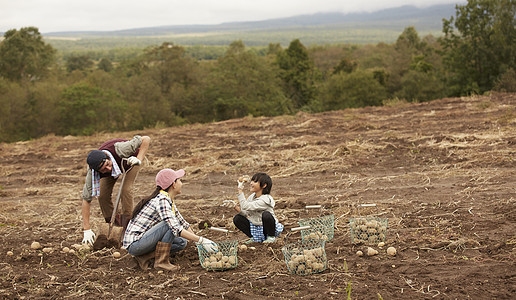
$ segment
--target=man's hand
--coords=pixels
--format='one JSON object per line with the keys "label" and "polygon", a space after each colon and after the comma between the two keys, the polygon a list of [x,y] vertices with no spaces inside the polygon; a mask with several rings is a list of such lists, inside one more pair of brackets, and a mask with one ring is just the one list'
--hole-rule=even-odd
{"label": "man's hand", "polygon": [[95,241],[95,237],[96,237],[94,232],[90,229],[88,230],[84,230],[84,237],[82,241],[82,243],[91,244],[92,246]]}
{"label": "man's hand", "polygon": [[235,201],[231,200],[223,200],[223,202],[222,206],[224,207],[233,208],[237,205]]}
{"label": "man's hand", "polygon": [[205,250],[210,253],[214,253],[218,252],[218,248],[217,244],[210,240],[206,238],[200,237],[198,243],[197,241],[197,245],[201,245],[201,247]]}
{"label": "man's hand", "polygon": [[136,165],[140,165],[141,163],[141,162],[137,157],[131,156],[127,159],[128,164],[131,166]]}

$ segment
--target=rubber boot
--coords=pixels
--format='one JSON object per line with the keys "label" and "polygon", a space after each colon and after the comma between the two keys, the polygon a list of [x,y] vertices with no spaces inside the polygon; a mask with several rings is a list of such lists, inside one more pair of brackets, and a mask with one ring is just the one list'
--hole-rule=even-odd
{"label": "rubber boot", "polygon": [[134,258],[138,264],[141,270],[145,271],[146,270],[149,268],[151,259],[153,259],[155,256],[155,251],[150,251],[152,252],[138,256],[134,256]]}
{"label": "rubber boot", "polygon": [[156,246],[154,268],[156,269],[160,269],[170,271],[175,271],[179,270],[179,267],[171,264],[169,260],[170,254],[171,244],[169,243],[158,242]]}

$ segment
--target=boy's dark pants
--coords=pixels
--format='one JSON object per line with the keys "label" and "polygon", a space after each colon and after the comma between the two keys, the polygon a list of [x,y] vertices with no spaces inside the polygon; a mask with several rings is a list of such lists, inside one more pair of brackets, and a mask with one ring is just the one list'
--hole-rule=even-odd
{"label": "boy's dark pants", "polygon": [[[275,228],[276,226],[274,218],[270,212],[265,211],[262,213],[262,217],[263,231],[266,239],[269,236],[275,237]],[[233,221],[236,227],[244,233],[249,237],[252,238],[250,227],[250,221],[245,217],[239,214],[234,216]]]}

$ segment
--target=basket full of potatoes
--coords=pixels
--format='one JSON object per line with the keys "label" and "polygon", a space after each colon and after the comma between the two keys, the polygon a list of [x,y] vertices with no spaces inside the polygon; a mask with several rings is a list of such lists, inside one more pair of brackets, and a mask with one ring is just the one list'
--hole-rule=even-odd
{"label": "basket full of potatoes", "polygon": [[210,271],[222,271],[236,268],[238,263],[237,254],[238,245],[238,241],[222,241],[217,243],[218,247],[218,251],[215,253],[211,253],[207,251],[201,246],[197,246],[199,257],[200,263],[203,268]]}
{"label": "basket full of potatoes", "polygon": [[388,219],[384,218],[368,217],[359,217],[355,218],[350,218],[349,224],[351,233],[351,237],[352,243],[376,244],[380,242],[384,242],[386,237],[387,229]]}
{"label": "basket full of potatoes", "polygon": [[327,261],[325,249],[325,241],[322,239],[309,239],[285,245],[282,249],[289,274],[306,275],[322,272],[327,268]]}

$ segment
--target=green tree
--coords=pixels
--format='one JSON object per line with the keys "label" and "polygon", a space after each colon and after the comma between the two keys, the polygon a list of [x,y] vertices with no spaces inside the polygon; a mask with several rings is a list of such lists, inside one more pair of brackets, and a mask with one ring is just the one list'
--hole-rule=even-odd
{"label": "green tree", "polygon": [[374,77],[373,72],[358,70],[351,73],[340,73],[332,75],[328,81],[321,87],[321,100],[325,110],[335,110],[349,108],[354,108],[368,106],[376,106],[381,105],[382,101],[387,98],[387,93],[385,87],[380,84]]}
{"label": "green tree", "polygon": [[10,80],[16,81],[23,80],[37,80],[48,74],[50,68],[55,62],[55,56],[56,50],[51,45],[45,44],[39,31],[36,27],[26,27],[19,30],[13,29],[7,31],[4,35],[4,39],[0,43],[0,75]]}
{"label": "green tree", "polygon": [[[443,20],[443,30],[444,36],[441,40],[444,50],[444,61],[449,73],[449,79],[453,94],[457,96],[473,92],[482,93],[491,89],[499,77],[511,68],[516,68],[516,0],[469,0],[466,5],[456,5],[456,18],[452,17],[448,20]],[[455,27],[458,32],[454,31]]]}
{"label": "green tree", "polygon": [[91,59],[90,59],[89,55],[70,55],[66,60],[66,68],[68,72],[72,72],[77,70],[81,71],[85,71],[91,68],[94,64],[93,60]]}
{"label": "green tree", "polygon": [[280,75],[284,83],[284,89],[286,94],[292,101],[297,110],[310,105],[315,99],[315,84],[313,78],[314,71],[313,62],[310,58],[307,50],[303,44],[298,39],[294,39],[286,50],[279,53],[276,60],[281,71]]}
{"label": "green tree", "polygon": [[59,119],[61,126],[59,134],[69,135],[87,135],[102,131],[108,131],[121,130],[125,128],[124,123],[127,118],[127,105],[117,92],[112,90],[106,90],[84,83],[79,83],[63,90],[58,105],[60,114]]}
{"label": "green tree", "polygon": [[106,58],[102,58],[99,62],[97,68],[106,72],[110,72],[113,70],[113,66],[112,62],[108,59]]}
{"label": "green tree", "polygon": [[352,62],[348,59],[344,58],[342,58],[338,65],[334,67],[333,74],[341,73],[339,72],[349,73],[353,72],[357,67],[357,66],[356,62]]}
{"label": "green tree", "polygon": [[211,74],[210,81],[206,89],[206,99],[213,103],[217,121],[220,120],[245,116],[250,114],[255,116],[266,115],[276,115],[285,114],[291,112],[291,106],[289,101],[284,95],[277,77],[278,71],[273,65],[269,64],[267,58],[255,54],[246,50],[244,43],[241,41],[235,41],[231,43],[225,55],[218,60],[216,65]]}

